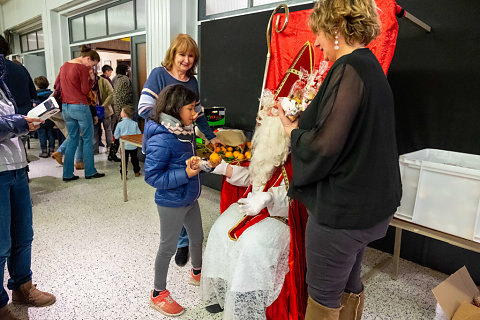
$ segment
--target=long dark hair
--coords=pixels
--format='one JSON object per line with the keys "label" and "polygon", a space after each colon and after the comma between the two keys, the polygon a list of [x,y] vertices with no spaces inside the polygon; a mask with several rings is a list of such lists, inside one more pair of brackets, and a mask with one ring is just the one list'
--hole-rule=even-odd
{"label": "long dark hair", "polygon": [[6,56],[10,54],[10,48],[9,44],[6,39],[2,36],[0,34],[0,54],[4,54],[2,55]]}
{"label": "long dark hair", "polygon": [[179,120],[181,120],[180,115],[180,111],[182,107],[196,101],[197,98],[195,93],[181,84],[176,84],[167,86],[161,91],[156,101],[155,108],[152,113],[151,118],[154,122],[160,123],[160,119],[161,113],[164,113],[174,117]]}
{"label": "long dark hair", "polygon": [[116,70],[116,74],[127,75],[127,72],[129,68],[128,65],[121,63],[117,65]]}

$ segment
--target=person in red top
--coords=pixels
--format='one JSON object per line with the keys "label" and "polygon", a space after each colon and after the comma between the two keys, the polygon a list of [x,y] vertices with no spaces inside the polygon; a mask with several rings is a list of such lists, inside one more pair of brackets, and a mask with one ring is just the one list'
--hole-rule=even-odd
{"label": "person in red top", "polygon": [[98,178],[105,176],[105,174],[97,172],[94,165],[93,142],[93,124],[88,102],[87,96],[94,83],[94,79],[89,74],[89,70],[99,62],[100,58],[97,52],[85,46],[82,46],[80,57],[71,60],[62,65],[60,72],[55,82],[55,89],[61,91],[62,109],[62,114],[65,121],[69,136],[65,152],[65,156],[63,168],[63,181],[70,181],[77,180],[79,177],[73,174],[74,168],[74,157],[79,141],[80,134],[82,135],[83,143],[85,174],[85,179]]}

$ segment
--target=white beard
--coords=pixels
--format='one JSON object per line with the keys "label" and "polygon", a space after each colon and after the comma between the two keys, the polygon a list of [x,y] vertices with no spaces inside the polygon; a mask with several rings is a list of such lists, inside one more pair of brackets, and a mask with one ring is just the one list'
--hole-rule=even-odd
{"label": "white beard", "polygon": [[259,125],[256,129],[252,141],[252,156],[249,168],[249,177],[254,191],[262,191],[265,185],[271,177],[276,167],[280,166],[286,161],[289,151],[290,140],[286,134],[279,118],[277,117],[267,116],[265,108],[258,113],[259,122]]}

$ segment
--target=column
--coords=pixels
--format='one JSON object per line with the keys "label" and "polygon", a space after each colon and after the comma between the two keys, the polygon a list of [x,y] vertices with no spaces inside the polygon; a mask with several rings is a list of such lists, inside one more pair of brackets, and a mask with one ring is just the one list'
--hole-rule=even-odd
{"label": "column", "polygon": [[147,51],[147,71],[149,74],[152,69],[161,65],[171,41],[178,33],[189,33],[197,42],[197,7],[198,5],[196,0],[147,0],[146,4],[147,22],[146,29]]}
{"label": "column", "polygon": [[166,51],[168,49],[171,40],[170,35],[170,24],[171,18],[176,19],[176,17],[170,17],[170,0],[146,0],[146,7],[147,20],[146,29],[147,53],[147,74],[154,68],[160,66]]}

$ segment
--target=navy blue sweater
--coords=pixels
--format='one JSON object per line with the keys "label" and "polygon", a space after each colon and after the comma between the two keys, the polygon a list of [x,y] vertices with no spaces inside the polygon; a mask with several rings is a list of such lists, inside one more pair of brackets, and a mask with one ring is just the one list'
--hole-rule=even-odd
{"label": "navy blue sweater", "polygon": [[216,137],[211,128],[209,127],[208,122],[202,110],[199,99],[198,82],[194,76],[190,77],[188,81],[181,81],[175,78],[163,67],[158,67],[153,69],[143,87],[139,101],[138,110],[139,115],[145,119],[148,120],[150,113],[153,109],[158,95],[162,89],[169,85],[181,84],[194,92],[197,96],[198,100],[195,107],[195,111],[199,114],[196,123],[201,132],[210,140]]}

